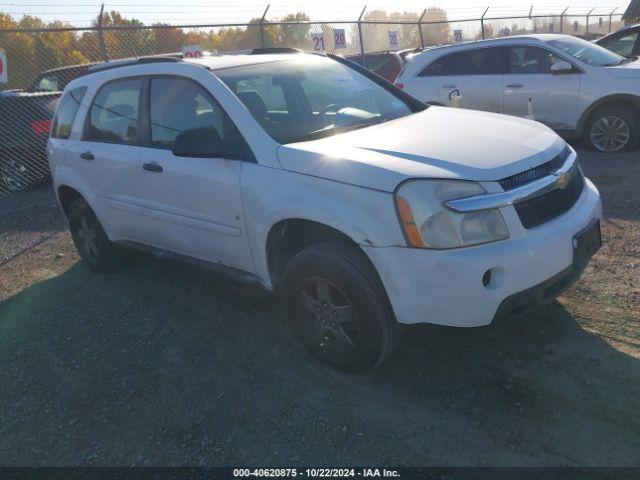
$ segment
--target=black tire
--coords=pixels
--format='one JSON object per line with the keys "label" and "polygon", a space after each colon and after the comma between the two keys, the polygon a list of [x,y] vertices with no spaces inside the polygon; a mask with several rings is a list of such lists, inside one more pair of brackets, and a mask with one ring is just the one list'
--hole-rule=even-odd
{"label": "black tire", "polygon": [[[83,261],[91,271],[98,273],[112,272],[122,265],[126,257],[126,252],[119,248],[110,241],[95,214],[84,199],[78,198],[72,202],[68,209],[68,219],[72,237],[77,250]],[[89,232],[91,241],[87,241]],[[91,248],[88,243],[92,243]]]}
{"label": "black tire", "polygon": [[[634,150],[638,145],[638,141],[640,137],[640,120],[637,112],[632,108],[621,105],[610,105],[601,107],[595,110],[590,116],[585,125],[583,133],[583,143],[591,150],[607,152],[618,152]],[[602,119],[618,119],[625,124],[620,124],[620,134],[623,134],[628,128],[628,140],[624,146],[620,147],[611,143],[598,142],[597,137],[592,136],[601,131],[597,124]],[[606,149],[607,144],[612,146]]]}
{"label": "black tire", "polygon": [[[393,351],[399,340],[399,326],[394,317],[383,287],[373,267],[363,253],[356,248],[345,244],[327,242],[312,246],[295,255],[286,266],[282,281],[282,295],[289,320],[295,332],[311,355],[323,362],[339,370],[361,373],[378,367]],[[329,289],[330,305],[322,310],[320,289]],[[344,338],[343,333],[349,339],[345,342],[337,341],[338,337]],[[335,318],[339,326],[329,326]],[[310,307],[308,302],[317,302]]]}

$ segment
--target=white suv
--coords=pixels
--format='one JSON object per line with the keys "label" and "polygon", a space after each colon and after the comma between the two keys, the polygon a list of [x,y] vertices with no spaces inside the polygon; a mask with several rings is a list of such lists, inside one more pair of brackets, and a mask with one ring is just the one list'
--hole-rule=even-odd
{"label": "white suv", "polygon": [[81,257],[92,271],[111,271],[126,258],[124,247],[141,249],[207,266],[282,295],[294,329],[310,352],[337,368],[360,372],[379,365],[397,344],[399,324],[430,323],[466,327],[485,325],[531,302],[552,298],[580,273],[600,243],[601,204],[596,188],[582,173],[573,150],[551,130],[539,123],[492,114],[424,105],[359,66],[339,58],[307,53],[249,54],[180,61],[152,58],[103,65],[67,86],[56,114],[48,149],[55,190]]}
{"label": "white suv", "polygon": [[602,151],[630,150],[638,146],[640,135],[640,63],[636,58],[629,59],[586,41],[566,35],[544,34],[503,38],[434,48],[412,56],[395,82],[398,86],[425,103],[467,108],[507,114],[537,120],[551,127],[566,138],[582,138],[587,145]]}

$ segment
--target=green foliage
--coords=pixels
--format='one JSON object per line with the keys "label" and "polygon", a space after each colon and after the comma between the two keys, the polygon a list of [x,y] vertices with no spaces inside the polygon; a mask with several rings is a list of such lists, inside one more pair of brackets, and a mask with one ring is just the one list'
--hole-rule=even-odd
{"label": "green foliage", "polygon": [[[277,24],[266,22],[261,27],[259,18],[252,19],[247,27],[219,27],[208,30],[176,28],[166,24],[154,24],[148,29],[140,20],[124,18],[118,11],[103,12],[101,21],[104,31],[104,42],[110,59],[124,58],[164,53],[179,52],[182,46],[197,44],[212,52],[226,52],[252,49],[261,46],[285,46],[306,49],[311,48],[311,28],[309,16],[302,11],[286,15]],[[3,88],[26,88],[40,72],[56,67],[94,62],[103,60],[99,36],[96,30],[98,19],[93,22],[93,27],[83,31],[46,31],[46,29],[64,29],[72,26],[60,21],[46,22],[35,16],[25,16],[17,22],[8,14],[0,12],[0,46],[7,54],[9,81]],[[388,49],[388,30],[394,29],[398,32],[401,48],[419,46],[419,32],[415,25],[364,25],[365,44],[368,51]],[[450,34],[448,25],[423,25],[423,33],[427,45],[447,42]],[[388,13],[381,11],[370,11],[363,20],[383,20],[396,19],[400,22],[417,22],[418,16],[414,13]],[[446,20],[446,14],[443,9],[433,8],[426,13],[425,20]],[[332,45],[333,35],[330,25],[319,25],[326,37],[327,49]],[[2,32],[3,29],[43,29],[43,32]],[[353,31],[350,37],[357,38],[357,31]]]}

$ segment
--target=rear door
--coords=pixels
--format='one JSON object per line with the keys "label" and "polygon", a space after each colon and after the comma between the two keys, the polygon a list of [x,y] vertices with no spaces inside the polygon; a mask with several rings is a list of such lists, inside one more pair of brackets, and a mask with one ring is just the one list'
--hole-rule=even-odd
{"label": "rear door", "polygon": [[495,47],[479,48],[454,53],[443,59],[441,67],[443,74],[439,76],[438,84],[440,103],[452,106],[498,113],[502,111],[502,75],[500,67],[500,49]]}
{"label": "rear door", "polygon": [[571,129],[576,128],[578,119],[578,105],[580,93],[580,74],[578,68],[572,73],[552,74],[551,67],[554,63],[560,61],[565,61],[546,49],[535,46],[507,46],[503,51],[503,62],[505,66],[505,73],[503,82],[504,96],[504,113],[536,120],[556,129]]}
{"label": "rear door", "polygon": [[[141,199],[152,227],[152,239],[153,243],[173,252],[212,262],[217,262],[246,271],[255,271],[246,234],[240,186],[240,174],[246,151],[241,135],[218,103],[204,87],[190,79],[173,76],[157,76],[150,79],[149,90],[147,145],[142,149],[138,174],[143,176],[145,198]],[[171,149],[176,136],[184,131],[205,127],[215,128],[231,153],[228,158],[175,157]]]}
{"label": "rear door", "polygon": [[144,180],[140,151],[141,138],[140,125],[144,83],[142,77],[133,77],[108,82],[101,87],[93,98],[87,117],[82,141],[74,143],[69,157],[75,171],[79,172],[95,194],[99,203],[99,210],[105,214],[100,219],[112,240],[125,240],[141,242],[150,236],[150,226],[143,208],[143,199],[152,194]]}

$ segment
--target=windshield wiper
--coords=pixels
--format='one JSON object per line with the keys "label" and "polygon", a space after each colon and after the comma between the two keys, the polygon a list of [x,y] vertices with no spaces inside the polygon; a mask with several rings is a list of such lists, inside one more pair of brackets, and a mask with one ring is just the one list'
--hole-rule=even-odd
{"label": "windshield wiper", "polygon": [[615,63],[609,63],[603,65],[606,67],[610,67],[617,66],[638,60],[638,56],[630,56],[628,57],[623,57],[619,62]]}
{"label": "windshield wiper", "polygon": [[302,138],[296,141],[308,141],[323,138],[337,134],[342,133],[377,124],[383,123],[387,121],[387,119],[381,119],[377,117],[371,121],[360,122],[344,126],[339,127],[325,128],[318,130],[313,131],[306,135]]}

